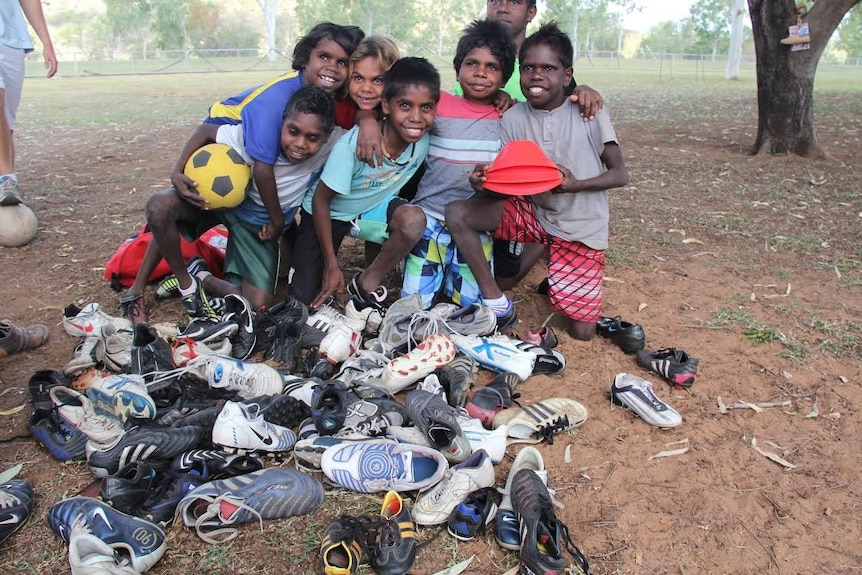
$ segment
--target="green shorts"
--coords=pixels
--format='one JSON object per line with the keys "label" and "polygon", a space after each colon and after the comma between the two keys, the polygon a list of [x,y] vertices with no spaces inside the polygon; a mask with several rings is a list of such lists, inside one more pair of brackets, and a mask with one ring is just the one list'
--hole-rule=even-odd
{"label": "green shorts", "polygon": [[[186,240],[193,241],[209,229],[220,224],[225,226],[229,232],[223,275],[226,280],[236,285],[248,284],[274,294],[279,274],[279,258],[280,241],[260,241],[258,234],[261,228],[246,223],[238,219],[232,209],[220,209],[209,212],[210,219],[198,222],[177,222],[179,232]],[[285,220],[288,225],[292,222],[291,218]]]}

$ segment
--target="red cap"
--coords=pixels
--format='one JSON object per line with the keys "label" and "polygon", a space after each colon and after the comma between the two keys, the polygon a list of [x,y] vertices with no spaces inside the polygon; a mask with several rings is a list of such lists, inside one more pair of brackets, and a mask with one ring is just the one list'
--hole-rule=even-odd
{"label": "red cap", "polygon": [[492,191],[509,195],[532,195],[548,191],[560,185],[562,180],[558,167],[552,162],[535,142],[528,140],[514,140],[505,145],[501,150],[494,161],[486,171],[486,180],[484,187]]}

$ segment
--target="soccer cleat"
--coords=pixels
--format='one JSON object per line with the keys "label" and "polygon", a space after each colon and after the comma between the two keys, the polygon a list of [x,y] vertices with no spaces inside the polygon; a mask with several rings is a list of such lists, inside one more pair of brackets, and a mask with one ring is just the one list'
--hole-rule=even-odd
{"label": "soccer cleat", "polygon": [[358,284],[358,278],[360,274],[356,274],[348,284],[347,290],[351,297],[345,310],[345,315],[349,318],[357,319],[366,323],[364,329],[365,333],[376,333],[379,329],[387,310],[384,304],[388,296],[388,290],[382,285],[377,287],[373,292],[363,293]]}
{"label": "soccer cleat", "polygon": [[510,407],[521,395],[513,393],[514,388],[520,381],[517,375],[512,373],[498,373],[487,385],[476,388],[468,393],[465,408],[470,417],[479,420],[485,428],[491,429],[495,415],[502,410]]}
{"label": "soccer cleat", "polygon": [[610,390],[611,398],[614,404],[622,406],[633,412],[646,422],[654,426],[662,428],[671,428],[682,424],[682,418],[679,413],[656,396],[651,383],[637,376],[625,373],[619,373],[615,377]]}
{"label": "soccer cleat", "polygon": [[51,530],[68,544],[74,534],[83,532],[93,536],[112,549],[115,556],[132,567],[136,573],[143,573],[155,565],[164,554],[167,546],[164,530],[159,526],[149,521],[120,512],[104,502],[88,497],[72,497],[55,504],[48,510],[47,519]]}
{"label": "soccer cleat", "polygon": [[471,357],[484,367],[493,371],[516,373],[522,382],[532,375],[536,360],[536,354],[518,349],[515,341],[505,335],[500,335],[484,337],[476,336],[465,336],[458,334],[452,334],[451,339],[459,351]]}
{"label": "soccer cleat", "polygon": [[188,362],[186,367],[191,375],[195,375],[213,388],[234,391],[243,399],[264,395],[273,395],[282,393],[284,384],[282,376],[271,366],[261,363],[242,361],[228,356],[212,355],[198,357]]}
{"label": "soccer cleat", "polygon": [[164,378],[159,375],[174,370],[175,366],[173,362],[171,345],[163,338],[159,334],[155,328],[145,323],[135,324],[131,353],[131,360],[128,368],[129,373],[140,375],[144,377],[149,392],[159,391],[170,386],[176,378]]}
{"label": "soccer cleat", "polygon": [[180,501],[175,514],[186,526],[195,527],[197,534],[205,541],[212,543],[223,543],[237,537],[238,531],[232,526],[255,521],[262,523],[263,519],[282,518],[304,515],[318,508],[323,501],[324,493],[320,482],[308,475],[296,470],[276,468],[268,468],[243,475],[207,483],[193,490]]}
{"label": "soccer cleat", "polygon": [[117,472],[120,468],[136,461],[168,460],[197,445],[201,438],[201,429],[194,426],[167,428],[152,426],[134,425],[109,444],[97,444],[91,441],[86,444],[86,457],[91,470],[95,476],[101,478]]}
{"label": "soccer cleat", "polygon": [[133,339],[133,331],[129,330],[119,330],[112,324],[107,324],[102,329],[102,336],[104,344],[104,354],[101,360],[107,368],[115,372],[121,373],[127,370],[131,361],[131,350]]}
{"label": "soccer cleat", "polygon": [[348,515],[342,515],[330,522],[323,532],[319,553],[323,575],[356,575],[366,549],[367,543],[360,533],[363,524],[369,521],[364,516],[356,517]]}
{"label": "soccer cleat", "polygon": [[517,348],[523,351],[534,354],[536,357],[532,372],[533,375],[553,375],[561,373],[564,371],[566,364],[565,356],[558,350],[547,350],[541,347],[523,341],[513,340]]}
{"label": "soccer cleat", "polygon": [[5,357],[23,351],[36,348],[42,345],[48,340],[49,332],[47,326],[41,324],[37,324],[22,328],[14,325],[9,320],[4,321],[0,321],[0,358]]}
{"label": "soccer cleat", "polygon": [[336,365],[328,361],[325,354],[321,353],[317,347],[311,347],[302,358],[301,362],[300,372],[304,373],[310,378],[325,380],[333,379],[338,369]]}
{"label": "soccer cleat", "polygon": [[589,575],[589,566],[586,558],[574,544],[570,538],[568,527],[556,518],[551,497],[547,488],[535,471],[528,469],[520,469],[514,476],[511,487],[513,511],[519,515],[521,572],[527,575],[555,575],[562,572],[568,563],[562,553],[564,544],[574,558],[575,568],[585,575]]}
{"label": "soccer cleat", "polygon": [[472,447],[464,435],[457,418],[457,411],[446,403],[441,397],[423,390],[414,390],[408,394],[406,401],[407,412],[414,424],[426,438],[431,446],[441,452],[450,463],[457,463],[465,460],[472,454]]}
{"label": "soccer cleat", "polygon": [[257,340],[254,350],[269,349],[280,326],[286,323],[294,324],[301,327],[306,324],[308,317],[308,309],[303,303],[290,296],[258,316],[254,327]]}
{"label": "soccer cleat", "polygon": [[248,300],[237,294],[226,294],[225,299],[225,312],[221,320],[237,323],[237,330],[230,338],[232,349],[231,355],[235,358],[243,360],[247,359],[254,351],[257,341],[255,330],[255,314]]}
{"label": "soccer cleat", "polygon": [[529,469],[535,472],[543,484],[547,485],[548,475],[541,452],[531,446],[521,448],[510,467],[497,514],[495,528],[495,536],[499,546],[512,551],[520,551],[521,545],[518,516],[513,510],[511,497],[513,480],[517,472],[522,469]]}
{"label": "soccer cleat", "polygon": [[507,308],[505,312],[501,313],[495,312],[496,318],[496,331],[500,334],[504,334],[515,329],[518,323],[517,315],[514,304],[511,300],[507,298]]}
{"label": "soccer cleat", "polygon": [[446,365],[454,359],[456,352],[456,348],[449,336],[442,334],[437,334],[426,339],[416,347],[411,350],[405,355],[392,360],[384,367],[382,380],[388,390],[394,394],[425,378],[429,374]]}
{"label": "soccer cleat", "polygon": [[328,332],[334,325],[345,325],[357,333],[361,333],[365,329],[365,324],[363,320],[355,318],[350,318],[339,312],[329,304],[323,304],[315,310],[313,314],[309,315],[306,321],[307,324],[323,332]]}
{"label": "soccer cleat", "polygon": [[59,416],[56,410],[50,409],[37,408],[31,417],[29,423],[32,436],[37,442],[45,447],[54,458],[60,461],[80,460],[85,458],[85,449],[88,439],[86,435]]}
{"label": "soccer cleat", "polygon": [[439,377],[446,390],[447,399],[449,404],[454,407],[461,407],[465,404],[467,396],[471,389],[475,380],[479,367],[477,362],[471,357],[461,353],[457,353],[454,359],[441,369]]}
{"label": "soccer cleat", "polygon": [[55,408],[56,413],[67,422],[86,435],[90,439],[99,443],[105,443],[115,440],[123,431],[123,424],[112,415],[105,415],[105,413],[97,413],[96,407],[88,396],[70,388],[59,386],[51,389],[50,396]]}
{"label": "soccer cleat", "polygon": [[102,311],[98,303],[91,303],[83,308],[79,308],[72,303],[64,309],[62,322],[65,332],[76,337],[84,337],[101,334],[102,327],[108,324],[113,324],[117,330],[132,330],[132,324],[127,319],[111,316]]}
{"label": "soccer cleat", "polygon": [[173,363],[178,367],[182,367],[188,364],[188,362],[200,356],[207,355],[230,355],[232,347],[229,340],[225,339],[214,349],[207,344],[196,341],[192,339],[176,339],[173,345],[172,354]]}
{"label": "soccer cleat", "polygon": [[228,401],[225,404],[212,429],[212,442],[223,449],[243,454],[247,452],[254,452],[277,453],[291,450],[296,441],[296,435],[291,429],[275,425],[266,421],[261,413],[258,405]]}
{"label": "soccer cleat", "polygon": [[55,370],[40,370],[33,373],[30,378],[28,384],[32,404],[34,409],[49,409],[53,407],[53,403],[50,396],[50,389],[54,387],[71,387],[71,380],[64,374]]}
{"label": "soccer cleat", "polygon": [[501,499],[501,495],[498,490],[492,487],[486,487],[470,493],[464,501],[456,506],[449,517],[447,524],[448,533],[460,541],[469,541],[474,539],[478,536],[483,535],[488,524],[495,519]]}
{"label": "soccer cleat", "polygon": [[550,350],[558,346],[559,341],[553,329],[549,327],[542,327],[538,329],[529,331],[525,337],[523,338],[525,342],[549,350]]}
{"label": "soccer cleat", "polygon": [[171,461],[170,470],[182,472],[187,472],[201,463],[206,465],[209,480],[217,480],[244,474],[263,469],[264,463],[260,458],[252,456],[232,454],[219,450],[210,450],[196,449],[178,455]]}
{"label": "soccer cleat", "polygon": [[413,507],[413,518],[418,525],[439,525],[447,522],[454,509],[467,498],[470,493],[486,487],[493,487],[495,479],[493,465],[487,453],[483,450],[478,450],[462,462],[450,468],[438,484],[420,496]]}
{"label": "soccer cleat", "polygon": [[105,344],[100,332],[99,334],[86,337],[78,343],[74,351],[74,356],[63,368],[63,373],[70,377],[74,377],[95,366],[103,361],[105,352]]}
{"label": "soccer cleat", "polygon": [[250,404],[257,404],[264,419],[268,422],[282,427],[295,428],[311,415],[310,408],[300,400],[289,395],[283,394],[256,397],[246,401],[243,403]]}
{"label": "soccer cleat", "polygon": [[[175,274],[170,274],[163,279],[158,285],[155,290],[155,297],[158,299],[166,299],[179,296],[179,281]],[[202,271],[210,272],[210,269],[205,260],[199,256],[195,256],[189,260],[187,267],[188,273],[192,276],[196,278],[198,273]]]}
{"label": "soccer cleat", "polygon": [[357,398],[348,405],[345,420],[342,427],[335,435],[340,438],[351,439],[364,439],[370,437],[376,437],[384,435],[389,427],[406,425],[409,421],[409,417],[405,408],[395,400],[384,397]]}
{"label": "soccer cleat", "polygon": [[458,421],[464,435],[469,442],[474,452],[480,449],[486,450],[493,464],[499,464],[505,456],[508,437],[508,426],[503,425],[495,429],[488,429],[477,419],[470,417],[463,412],[459,412]]}
{"label": "soccer cleat", "polygon": [[581,425],[587,420],[588,414],[587,410],[581,403],[569,398],[548,398],[529,405],[507,409],[500,412],[493,418],[493,428],[507,424],[509,428],[508,436],[518,439],[540,439],[552,444],[554,434]]}
{"label": "soccer cleat", "polygon": [[194,291],[187,296],[181,296],[180,301],[190,320],[197,318],[207,318],[217,322],[220,315],[217,310],[218,305],[214,301],[207,293],[202,284],[202,282],[193,276],[192,281],[194,285]]}
{"label": "soccer cleat", "polygon": [[412,444],[401,444],[385,439],[372,439],[364,441],[345,441],[327,448],[321,458],[321,468],[325,475],[335,484],[350,490],[362,493],[374,493],[392,490],[399,491],[423,490],[429,488],[439,482],[448,468],[448,463],[441,453],[435,449]]}
{"label": "soccer cleat", "polygon": [[318,350],[320,354],[326,357],[327,361],[333,364],[340,364],[353,355],[357,350],[361,348],[362,339],[361,335],[345,325],[336,325],[329,329],[320,343]]}
{"label": "soccer cleat", "polygon": [[212,347],[225,339],[229,339],[237,332],[239,325],[233,321],[226,321],[214,320],[207,318],[194,318],[188,325],[177,337],[195,340],[209,345]]}
{"label": "soccer cleat", "polygon": [[339,380],[332,380],[320,384],[313,390],[311,408],[312,412],[311,416],[318,433],[322,435],[333,435],[343,427],[347,414],[348,395],[346,387]]}
{"label": "soccer cleat", "polygon": [[402,575],[409,572],[415,560],[417,548],[416,535],[416,528],[409,509],[405,505],[402,497],[395,490],[390,490],[385,494],[380,516],[382,521],[375,542],[373,552],[370,559],[374,572],[378,575]]}
{"label": "soccer cleat", "polygon": [[133,514],[140,504],[145,500],[153,485],[156,477],[156,471],[148,462],[137,461],[123,467],[114,474],[103,478],[99,494],[99,498],[123,513]]}
{"label": "soccer cleat", "polygon": [[133,325],[140,323],[147,323],[148,319],[145,305],[144,296],[141,294],[126,293],[119,297],[119,301],[121,313],[121,317],[127,320]]}
{"label": "soccer cleat", "polygon": [[693,385],[697,373],[698,359],[689,357],[684,351],[674,348],[667,348],[653,352],[647,349],[643,349],[637,352],[636,361],[639,366],[661,376],[676,389],[687,389]]}
{"label": "soccer cleat", "polygon": [[96,411],[109,416],[115,417],[121,421],[126,421],[130,419],[156,419],[156,404],[148,392],[143,377],[135,374],[118,374],[95,380],[90,385],[87,391],[87,395],[92,402]]}
{"label": "soccer cleat", "polygon": [[33,490],[27,482],[19,479],[12,479],[0,485],[0,545],[23,526],[30,516],[33,508]]}
{"label": "soccer cleat", "polygon": [[170,471],[160,472],[157,476],[155,485],[137,510],[135,515],[166,527],[173,521],[176,508],[180,501],[192,490],[209,480],[207,466],[202,460],[193,464],[190,469],[183,471]]}
{"label": "soccer cleat", "polygon": [[596,325],[596,332],[601,336],[610,340],[618,345],[626,354],[632,354],[644,348],[645,344],[645,334],[643,328],[640,324],[635,324],[623,321],[619,316],[614,317],[600,317]]}

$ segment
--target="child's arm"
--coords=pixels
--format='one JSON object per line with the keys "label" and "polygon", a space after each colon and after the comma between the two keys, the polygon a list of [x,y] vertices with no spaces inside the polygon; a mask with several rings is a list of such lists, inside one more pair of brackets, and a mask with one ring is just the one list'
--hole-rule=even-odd
{"label": "child's arm", "polygon": [[262,225],[258,235],[260,241],[279,240],[284,230],[284,217],[278,197],[273,166],[261,161],[255,161],[252,170],[255,185],[270,218],[270,223]]}
{"label": "child's arm", "polygon": [[604,147],[601,157],[606,169],[601,175],[583,180],[577,180],[568,168],[558,165],[564,179],[562,184],[551,193],[573,193],[585,191],[602,191],[626,185],[628,181],[628,177],[620,147],[616,142],[607,142]]}
{"label": "child's arm", "polygon": [[183,173],[186,164],[191,155],[202,146],[215,142],[218,129],[218,125],[204,123],[199,126],[186,142],[174,167],[171,176],[171,183],[181,198],[197,208],[203,210],[208,210],[207,201],[200,196],[196,189],[197,183]]}
{"label": "child's arm", "polygon": [[312,216],[316,233],[324,260],[324,271],[320,291],[315,299],[310,304],[310,308],[316,308],[326,302],[331,295],[336,292],[343,292],[345,287],[344,275],[338,263],[332,237],[331,213],[330,206],[335,195],[334,191],[321,181],[319,182],[312,199]]}
{"label": "child's arm", "polygon": [[585,121],[594,119],[595,115],[603,109],[603,99],[599,92],[585,85],[577,85],[570,97],[571,101],[579,104],[581,116]]}
{"label": "child's arm", "polygon": [[356,152],[359,159],[367,164],[371,167],[382,167],[384,154],[386,152],[382,136],[378,114],[376,110],[358,110],[356,113],[356,122],[359,127],[359,132]]}

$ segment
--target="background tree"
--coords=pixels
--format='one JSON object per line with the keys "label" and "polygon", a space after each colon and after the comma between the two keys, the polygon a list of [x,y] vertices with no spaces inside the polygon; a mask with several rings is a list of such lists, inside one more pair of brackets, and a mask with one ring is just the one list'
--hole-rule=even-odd
{"label": "background tree", "polygon": [[824,153],[816,138],[813,114],[813,85],[818,62],[831,36],[847,12],[861,0],[820,0],[810,6],[806,19],[809,25],[811,40],[809,50],[791,51],[790,46],[781,44],[780,40],[788,36],[788,26],[796,23],[795,1],[791,0],[748,0],[757,61],[758,111],[758,130],[753,152],[778,154],[793,153],[803,156],[822,157]]}
{"label": "background tree", "polygon": [[697,37],[693,50],[697,53],[711,53],[714,60],[719,51],[724,52],[728,48],[733,5],[732,0],[697,0],[690,8],[690,17],[693,29]]}
{"label": "background tree", "polygon": [[733,6],[731,20],[731,32],[728,51],[725,79],[737,79],[739,75],[744,37],[745,29],[744,25],[746,13],[746,0],[733,0]]}
{"label": "background tree", "polygon": [[539,18],[543,23],[553,20],[559,21],[560,27],[571,36],[576,58],[581,49],[614,50],[618,48],[622,25],[623,12],[630,12],[636,8],[636,2],[632,0],[546,0],[544,11],[540,9]]}
{"label": "background tree", "polygon": [[851,10],[843,20],[838,29],[839,34],[839,38],[837,43],[839,48],[847,52],[848,55],[862,57],[862,8],[858,7]]}
{"label": "background tree", "polygon": [[260,7],[263,12],[266,32],[267,56],[269,61],[275,61],[277,54],[277,38],[276,33],[278,4],[278,0],[257,0]]}

